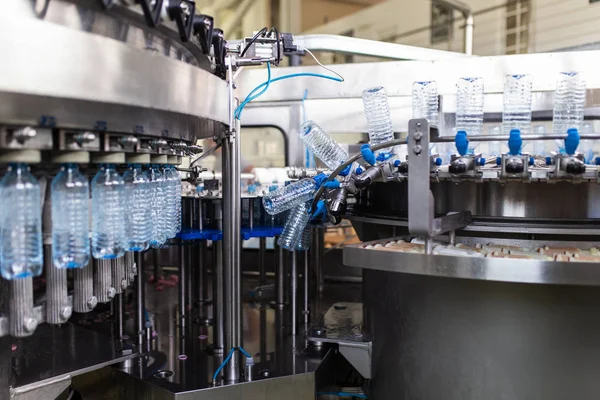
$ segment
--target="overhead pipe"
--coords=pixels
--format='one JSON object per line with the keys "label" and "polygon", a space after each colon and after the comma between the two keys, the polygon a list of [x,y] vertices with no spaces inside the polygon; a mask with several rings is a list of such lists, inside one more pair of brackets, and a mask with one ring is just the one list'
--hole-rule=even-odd
{"label": "overhead pipe", "polygon": [[458,0],[435,0],[437,3],[445,5],[452,8],[457,11],[461,12],[465,20],[464,37],[464,53],[467,55],[473,55],[473,44],[474,24],[474,20],[472,10],[469,5]]}

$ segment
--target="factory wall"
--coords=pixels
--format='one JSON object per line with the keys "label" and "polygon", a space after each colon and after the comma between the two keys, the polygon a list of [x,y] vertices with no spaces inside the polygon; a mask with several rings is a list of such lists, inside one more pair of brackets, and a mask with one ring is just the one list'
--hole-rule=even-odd
{"label": "factory wall", "polygon": [[[464,21],[458,12],[454,13],[454,28],[449,40],[436,43],[431,42],[431,1],[423,0],[391,0],[310,29],[305,33],[319,33],[342,34],[353,31],[352,36],[459,52],[463,51],[463,26]],[[587,0],[531,0],[528,16],[527,39],[522,52],[541,52],[564,49],[600,43],[600,31],[597,27],[597,21],[600,17],[600,2],[594,4]],[[473,9],[475,19],[474,53],[480,55],[490,55],[505,54],[507,50],[507,0],[465,0]],[[365,61],[358,57],[355,61]]]}

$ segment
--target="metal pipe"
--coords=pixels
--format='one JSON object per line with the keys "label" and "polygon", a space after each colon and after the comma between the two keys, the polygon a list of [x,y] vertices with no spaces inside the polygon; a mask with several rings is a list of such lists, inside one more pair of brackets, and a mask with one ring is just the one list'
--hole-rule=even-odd
{"label": "metal pipe", "polygon": [[124,333],[124,306],[123,299],[124,293],[120,293],[116,295],[115,307],[116,309],[115,315],[116,323],[116,335],[119,340],[123,339]]}
{"label": "metal pipe", "polygon": [[304,287],[303,288],[303,312],[302,310],[303,316],[304,328],[305,332],[308,328],[310,318],[309,303],[309,286],[310,282],[309,265],[309,252],[305,250],[304,255],[304,260],[303,283]]}
{"label": "metal pipe", "polygon": [[142,352],[145,339],[145,317],[144,310],[145,304],[144,289],[143,258],[143,254],[140,252],[135,252],[135,260],[137,268],[136,285],[136,327],[138,338],[138,352]]}
{"label": "metal pipe", "polygon": [[[227,352],[234,347],[234,333],[235,325],[234,304],[235,300],[234,287],[234,277],[233,279],[235,252],[234,248],[235,244],[233,235],[235,220],[234,216],[235,210],[235,203],[233,199],[235,192],[233,187],[235,182],[232,176],[232,171],[234,166],[233,155],[233,137],[227,137],[223,139],[222,151],[223,185],[223,238],[222,242],[223,250],[223,259],[224,303],[224,351]],[[236,382],[236,364],[237,357],[234,356],[225,368],[225,381],[230,382]]]}
{"label": "metal pipe", "polygon": [[180,334],[185,335],[186,328],[187,306],[187,267],[188,269],[187,260],[187,251],[189,246],[185,246],[182,241],[179,242],[180,252],[180,258],[179,281],[179,306]]}
{"label": "metal pipe", "polygon": [[470,10],[465,16],[464,40],[464,50],[465,54],[469,56],[473,54],[473,46],[474,24],[474,20],[473,15]]}
{"label": "metal pipe", "polygon": [[275,286],[276,288],[276,308],[280,309],[284,308],[285,301],[284,292],[284,283],[285,269],[284,271],[285,254],[284,249],[277,244],[278,237],[275,237],[274,244],[276,256]]}
{"label": "metal pipe", "polygon": [[44,254],[44,268],[46,272],[46,321],[48,324],[59,325],[65,323],[70,317],[72,313],[72,307],[68,303],[67,270],[63,268],[56,268],[52,262],[52,254],[51,245],[44,244],[43,248]]}
{"label": "metal pipe", "polygon": [[433,241],[431,238],[427,237],[424,238],[425,248],[425,254],[430,254],[432,253],[432,249]]}
{"label": "metal pipe", "polygon": [[291,327],[292,334],[294,337],[297,333],[297,277],[298,279],[297,270],[297,252],[293,250],[292,255],[292,260],[290,274],[291,274],[290,281],[291,286],[290,295]]}
{"label": "metal pipe", "polygon": [[216,353],[223,354],[224,350],[224,295],[223,291],[224,287],[223,262],[223,245],[222,241],[213,241],[213,259],[214,265],[213,269],[214,273],[213,280],[213,333],[214,339],[213,347]]}
{"label": "metal pipe", "polygon": [[[551,140],[564,140],[568,136],[565,134],[555,134],[552,133],[548,134],[535,134],[521,135],[521,139],[524,141]],[[509,141],[509,135],[476,135],[474,136],[468,136],[469,141],[477,142],[500,141]],[[429,139],[431,143],[454,143],[455,139],[453,135],[441,136]],[[591,134],[580,134],[580,140],[595,140],[600,139],[600,134],[596,133]]]}
{"label": "metal pipe", "polygon": [[316,261],[317,263],[315,271],[316,271],[316,280],[318,293],[322,293],[324,289],[324,274],[323,269],[324,247],[324,240],[325,228],[316,227],[317,239],[317,246],[315,250],[316,252]]}
{"label": "metal pipe", "polygon": [[266,239],[265,237],[261,237],[260,239],[259,237],[259,283],[260,285],[264,285],[266,281],[266,259],[265,261],[266,255]]}

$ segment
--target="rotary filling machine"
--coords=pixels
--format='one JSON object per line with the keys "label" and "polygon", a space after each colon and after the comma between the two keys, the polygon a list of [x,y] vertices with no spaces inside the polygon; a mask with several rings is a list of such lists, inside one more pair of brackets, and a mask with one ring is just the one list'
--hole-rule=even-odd
{"label": "rotary filling machine", "polygon": [[[548,398],[597,398],[596,289],[599,279],[597,262],[576,262],[576,254],[593,254],[597,237],[597,168],[589,164],[575,170],[566,168],[579,158],[552,154],[547,166],[535,162],[519,171],[462,160],[470,168],[457,172],[448,165],[436,165],[422,148],[453,141],[455,81],[466,74],[485,78],[485,123],[499,123],[502,110],[502,84],[505,74],[531,74],[534,78],[533,121],[550,120],[556,75],[565,69],[583,72],[587,82],[586,120],[596,119],[599,82],[594,67],[597,51],[481,58],[347,38],[297,36],[285,45],[276,31],[257,42],[266,56],[242,57],[236,43],[226,43],[210,17],[197,13],[192,2],[90,3],[51,0],[44,2],[12,2],[1,18],[0,50],[7,60],[0,75],[1,162],[27,161],[39,178],[51,175],[56,162],[75,162],[92,172],[100,162],[174,164],[195,184],[202,174],[200,154],[215,151],[197,147],[197,138],[215,137],[223,153],[223,175],[209,195],[184,199],[184,230],[167,248],[129,255],[109,266],[110,281],[100,279],[101,263],[93,262],[97,274],[86,278],[72,274],[40,280],[1,281],[0,360],[1,396],[15,398],[53,398],[77,393],[84,398],[259,398],[327,398],[342,393],[340,386],[362,398]],[[275,279],[273,305],[245,299],[242,240],[258,234],[247,230],[266,223],[263,217],[244,220],[244,204],[262,214],[255,197],[240,193],[240,134],[246,126],[277,126],[286,137],[288,165],[302,166],[304,153],[296,137],[302,110],[332,133],[365,133],[360,93],[375,84],[387,87],[400,154],[409,154],[401,165],[383,164],[366,169],[372,183],[346,198],[346,210],[329,206],[331,214],[350,219],[363,243],[344,247],[343,264],[362,269],[362,285],[332,285],[323,281],[322,235],[316,235],[311,253],[288,255],[279,248],[267,253],[264,239],[259,239],[260,266],[270,257]],[[246,107],[241,125],[232,117],[237,98],[264,81],[264,70],[239,68],[281,60],[280,50],[295,62],[299,44],[314,50],[341,50],[393,59],[421,60],[337,66],[344,83],[298,79],[279,82]],[[436,80],[440,88],[440,124],[431,128],[425,120],[410,120],[412,81]],[[179,289],[162,292],[145,278],[166,281],[163,270],[175,267]],[[554,259],[519,257],[509,249],[561,249]],[[229,348],[251,349],[258,365],[246,365],[237,352],[218,374]],[[472,253],[443,253],[449,247],[500,250],[495,257],[472,257]],[[290,67],[273,73],[320,72],[316,67]],[[565,135],[530,136],[524,141],[563,140]],[[290,170],[291,179],[315,173],[302,168]],[[509,140],[502,135],[469,139],[485,142]],[[97,285],[86,292],[75,283],[93,282]],[[278,221],[262,237],[277,234]],[[188,157],[198,161],[189,167],[180,164]],[[268,273],[258,270],[260,284]],[[597,140],[593,132],[581,139]]]}

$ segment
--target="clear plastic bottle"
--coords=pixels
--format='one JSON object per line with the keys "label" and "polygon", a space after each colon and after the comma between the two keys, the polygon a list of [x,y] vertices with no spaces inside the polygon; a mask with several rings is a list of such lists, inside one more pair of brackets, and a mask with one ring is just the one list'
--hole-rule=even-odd
{"label": "clear plastic bottle", "polygon": [[310,178],[306,178],[268,193],[263,196],[263,206],[268,214],[275,215],[311,200],[318,187],[315,181]]}
{"label": "clear plastic bottle", "polygon": [[0,272],[3,278],[8,280],[17,279],[33,276],[38,276],[42,273],[43,264],[41,214],[41,195],[39,182],[30,172],[28,165],[19,163],[9,165],[8,171],[0,182],[2,218],[0,222],[1,233],[0,238],[1,251]]}
{"label": "clear plastic bottle", "polygon": [[88,179],[80,171],[76,164],[67,164],[62,166],[60,172],[56,175],[51,184],[51,199],[52,239],[52,251],[53,265],[57,268],[83,268],[88,264],[90,255],[89,224],[89,186]]}
{"label": "clear plastic bottle", "polygon": [[[302,232],[296,243],[295,250],[300,251],[304,251],[309,250],[310,246],[311,236],[311,227],[309,223],[307,223]],[[308,204],[307,209],[310,209],[310,206],[311,202],[306,203]]]}
{"label": "clear plastic bottle", "polygon": [[[534,156],[546,156],[548,153],[547,146],[547,142],[543,140],[537,140],[533,141],[532,152]],[[531,129],[535,135],[546,135],[546,129],[544,125],[536,125]]]}
{"label": "clear plastic bottle", "polygon": [[[593,147],[594,141],[592,140],[581,140],[579,146],[578,151],[584,155],[585,161],[588,164],[592,164],[594,160],[594,151]],[[593,125],[590,123],[583,123],[580,134],[593,134],[594,132]]]}
{"label": "clear plastic bottle", "polygon": [[92,198],[92,254],[95,259],[110,259],[120,257],[124,255],[127,244],[126,231],[125,188],[123,179],[116,170],[116,166],[111,164],[101,165],[100,170],[92,180],[91,186]]}
{"label": "clear plastic bottle", "polygon": [[586,94],[586,85],[582,75],[576,72],[561,72],[559,76],[555,93],[553,113],[553,132],[556,134],[566,135],[568,129],[572,128],[576,128],[581,131],[584,115],[584,109]]}
{"label": "clear plastic bottle", "polygon": [[162,172],[165,180],[165,208],[166,234],[167,238],[174,238],[178,232],[176,224],[177,216],[177,211],[176,207],[177,199],[177,185],[178,183],[175,174],[179,175],[174,171],[170,165],[165,165]]}
{"label": "clear plastic bottle", "polygon": [[333,170],[335,169],[348,158],[348,153],[320,126],[315,122],[310,120],[301,125],[300,132],[300,138],[303,143],[310,148],[317,157],[329,168]]}
{"label": "clear plastic bottle", "polygon": [[[488,143],[488,149],[489,155],[490,157],[499,156],[502,154],[501,143],[500,141],[491,141],[489,142]],[[496,125],[494,126],[490,126],[488,129],[488,135],[493,136],[497,136],[501,135],[501,130],[500,126]]]}
{"label": "clear plastic bottle", "polygon": [[457,82],[456,127],[456,132],[463,131],[472,136],[482,134],[483,119],[484,89],[483,79],[476,77],[472,78],[466,77],[461,79]]}
{"label": "clear plastic bottle", "polygon": [[125,188],[127,227],[127,251],[143,251],[148,249],[150,241],[152,237],[152,219],[151,200],[152,192],[149,177],[147,172],[143,170],[140,164],[132,164],[123,176]]}
{"label": "clear plastic bottle", "polygon": [[519,129],[522,135],[526,135],[530,133],[531,121],[532,95],[532,75],[507,75],[505,78],[502,123],[504,135],[509,135],[511,130],[515,129]]}
{"label": "clear plastic bottle", "polygon": [[412,101],[413,119],[420,118],[426,118],[430,125],[438,126],[438,89],[436,81],[423,81],[421,82],[414,82],[412,89]]}
{"label": "clear plastic bottle", "polygon": [[302,202],[290,212],[278,241],[278,245],[289,251],[294,251],[310,218],[309,209],[311,204],[307,202]]}
{"label": "clear plastic bottle", "polygon": [[176,182],[175,187],[176,189],[175,194],[176,198],[175,202],[176,216],[174,229],[176,234],[181,231],[182,221],[182,183],[181,176],[179,172],[175,166],[171,166],[174,181]]}
{"label": "clear plastic bottle", "polygon": [[[362,95],[364,110],[367,123],[370,144],[373,146],[390,141],[394,139],[394,134],[390,109],[385,89],[384,87],[379,86],[364,90]],[[379,150],[379,152],[391,152],[391,147]]]}
{"label": "clear plastic bottle", "polygon": [[160,169],[157,165],[151,165],[148,171],[151,185],[151,196],[152,232],[150,244],[152,247],[157,248],[163,245],[167,239],[166,225],[167,223],[165,212],[166,206],[165,181],[162,173]]}

